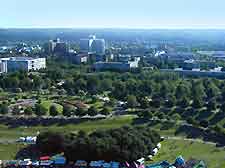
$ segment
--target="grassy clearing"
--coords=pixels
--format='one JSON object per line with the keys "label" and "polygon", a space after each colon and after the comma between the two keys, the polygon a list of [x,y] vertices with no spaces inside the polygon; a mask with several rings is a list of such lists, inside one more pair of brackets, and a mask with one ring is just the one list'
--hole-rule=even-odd
{"label": "grassy clearing", "polygon": [[5,160],[14,159],[16,155],[17,151],[18,151],[26,146],[22,144],[0,144],[0,158],[1,160]]}
{"label": "grassy clearing", "polygon": [[225,149],[221,148],[218,148],[213,145],[206,144],[195,142],[186,141],[180,140],[167,140],[162,143],[162,147],[159,152],[157,156],[155,157],[153,162],[161,161],[163,160],[167,160],[170,162],[174,162],[174,161],[177,156],[181,155],[186,159],[195,158],[204,160],[207,164],[209,168],[220,168],[225,167]]}
{"label": "grassy clearing", "polygon": [[131,124],[133,117],[131,116],[127,116],[123,117],[119,117],[101,120],[92,121],[88,121],[77,124],[70,124],[61,126],[59,125],[53,125],[45,127],[45,126],[25,127],[21,127],[9,129],[8,127],[4,125],[0,125],[0,133],[1,137],[6,137],[9,139],[13,139],[17,138],[21,136],[35,135],[37,132],[38,131],[42,132],[44,131],[48,131],[67,132],[75,132],[81,130],[88,132],[95,131],[93,130],[100,129],[106,129],[117,128],[122,126]]}

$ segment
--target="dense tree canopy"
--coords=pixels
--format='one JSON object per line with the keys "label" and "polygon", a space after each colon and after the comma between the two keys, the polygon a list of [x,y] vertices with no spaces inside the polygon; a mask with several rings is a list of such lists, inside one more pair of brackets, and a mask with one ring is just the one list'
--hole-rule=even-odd
{"label": "dense tree canopy", "polygon": [[47,154],[54,154],[64,152],[68,160],[72,161],[81,159],[89,161],[92,160],[104,160],[109,161],[113,160],[118,161],[132,161],[148,155],[160,140],[159,134],[149,128],[145,127],[130,127],[126,126],[121,128],[104,131],[95,131],[88,135],[85,132],[81,131],[77,134],[64,135],[57,133],[46,133],[39,135],[37,140],[37,144],[42,153]]}
{"label": "dense tree canopy", "polygon": [[[56,95],[77,96],[84,102],[88,96],[93,102],[96,94],[109,97],[110,101],[105,103],[102,107],[96,109],[94,102],[92,104],[90,109],[77,108],[73,106],[61,104],[64,106],[62,114],[69,117],[70,116],[75,115],[79,116],[101,114],[109,114],[112,109],[114,112],[118,100],[123,102],[128,105],[121,108],[130,108],[146,110],[152,112],[150,116],[170,117],[175,113],[179,114],[183,120],[187,120],[187,117],[192,116],[196,121],[200,122],[202,118],[206,118],[210,120],[208,125],[212,125],[218,121],[217,117],[214,113],[225,111],[223,104],[225,100],[225,81],[220,79],[206,78],[182,77],[174,73],[166,73],[155,70],[143,70],[137,73],[135,72],[126,72],[122,73],[109,71],[103,72],[93,72],[85,66],[77,66],[67,63],[50,61],[50,64],[48,61],[48,68],[39,72],[20,72],[4,74],[0,75],[0,92],[4,91],[16,93],[27,91],[34,91],[39,94],[43,92]],[[39,103],[33,108],[34,113],[39,116],[48,114],[39,101]],[[11,103],[6,101],[6,104],[0,107],[0,113],[5,114],[12,111],[6,107]],[[57,112],[53,106],[49,110],[50,114],[54,116]],[[207,108],[208,114],[202,114]],[[31,113],[28,111],[23,111],[28,115]],[[110,108],[102,108],[109,106]]]}

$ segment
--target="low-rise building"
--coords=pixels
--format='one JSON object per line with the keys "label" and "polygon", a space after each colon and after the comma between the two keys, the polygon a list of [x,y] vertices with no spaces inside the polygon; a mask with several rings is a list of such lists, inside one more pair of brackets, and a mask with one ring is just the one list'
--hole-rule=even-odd
{"label": "low-rise building", "polygon": [[197,53],[201,55],[205,55],[213,58],[217,60],[225,60],[225,51],[198,51]]}
{"label": "low-rise building", "polygon": [[178,68],[174,69],[160,69],[161,72],[163,72],[176,73],[182,76],[200,77],[210,77],[214,78],[225,79],[225,72],[218,70],[221,68],[216,68],[212,70],[206,71],[202,71],[199,69],[185,70],[181,68]]}
{"label": "low-rise building", "polygon": [[46,58],[40,58],[22,57],[11,57],[9,58],[1,58],[0,61],[0,69],[2,73],[13,72],[21,70],[25,71],[38,70],[46,68]]}
{"label": "low-rise building", "polygon": [[73,63],[78,64],[87,63],[88,61],[88,57],[89,57],[88,53],[81,53],[77,54],[72,54],[68,57],[70,57],[70,61]]}
{"label": "low-rise building", "polygon": [[182,63],[186,60],[189,60],[194,59],[195,56],[194,53],[190,52],[168,52],[170,53],[161,54],[160,57],[169,61],[170,62],[178,63]]}
{"label": "low-rise building", "polygon": [[127,71],[133,69],[138,68],[138,62],[134,61],[129,61],[125,63],[123,62],[98,62],[93,65],[93,68],[98,71],[101,70],[112,70]]}

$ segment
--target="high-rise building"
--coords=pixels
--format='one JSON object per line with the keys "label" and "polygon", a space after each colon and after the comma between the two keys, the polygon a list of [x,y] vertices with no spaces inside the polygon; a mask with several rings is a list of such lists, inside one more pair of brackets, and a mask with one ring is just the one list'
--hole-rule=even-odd
{"label": "high-rise building", "polygon": [[80,42],[80,51],[83,52],[93,52],[98,55],[104,55],[105,53],[105,40],[103,39],[97,39],[96,36],[92,35],[90,35],[88,39],[81,39]]}
{"label": "high-rise building", "polygon": [[54,49],[54,53],[61,54],[65,54],[69,52],[69,45],[67,43],[63,42],[59,42],[57,43],[56,44],[56,45]]}
{"label": "high-rise building", "polygon": [[98,55],[105,55],[105,40],[103,39],[96,39],[94,40],[93,41],[91,47],[91,51],[96,53]]}
{"label": "high-rise building", "polygon": [[58,42],[59,44],[60,40],[59,38],[58,38],[54,40],[50,40],[48,44],[48,51],[49,53],[53,53]]}
{"label": "high-rise building", "polygon": [[54,40],[50,40],[48,46],[48,53],[53,53],[64,54],[68,52],[69,52],[69,45],[65,42],[61,42],[59,38],[58,38]]}

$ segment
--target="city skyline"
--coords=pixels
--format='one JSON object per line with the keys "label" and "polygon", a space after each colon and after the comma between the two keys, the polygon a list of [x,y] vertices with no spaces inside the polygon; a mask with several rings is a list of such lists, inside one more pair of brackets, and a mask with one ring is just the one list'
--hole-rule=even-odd
{"label": "city skyline", "polygon": [[85,0],[81,1],[65,0],[60,2],[51,0],[46,1],[42,0],[35,1],[23,0],[16,2],[12,0],[1,2],[1,5],[5,7],[1,9],[0,14],[2,17],[0,21],[0,28],[130,28],[153,29],[157,28],[164,29],[184,29],[188,28],[195,29],[225,29],[225,12],[222,10],[225,3],[221,0],[208,1],[210,0],[201,1],[189,0],[190,1],[182,0],[176,0],[166,1],[160,0],[156,1],[150,0],[135,0],[131,1],[125,0],[121,1],[117,0],[111,1],[98,0],[92,1]]}

